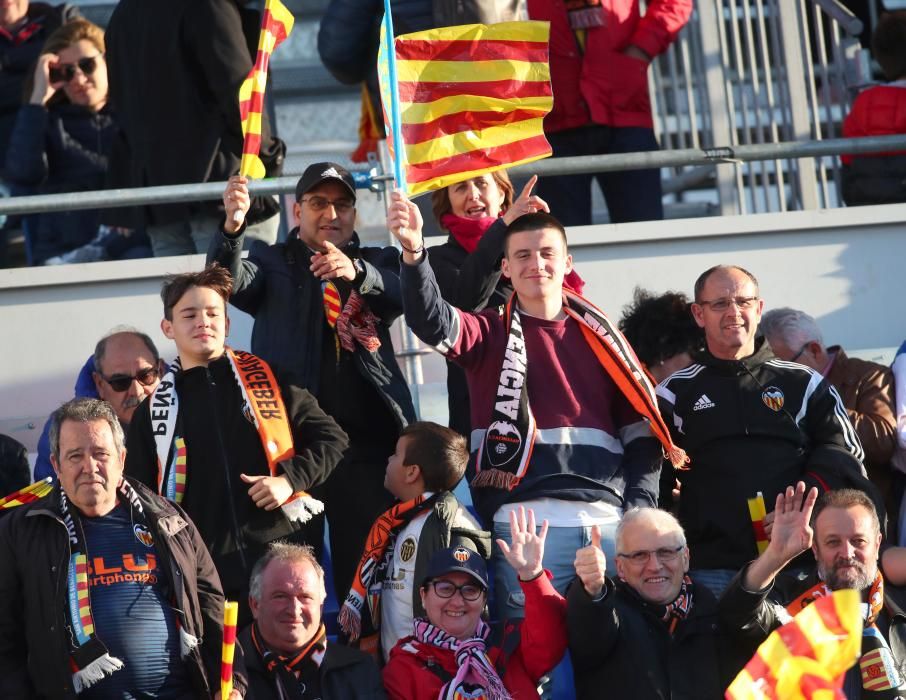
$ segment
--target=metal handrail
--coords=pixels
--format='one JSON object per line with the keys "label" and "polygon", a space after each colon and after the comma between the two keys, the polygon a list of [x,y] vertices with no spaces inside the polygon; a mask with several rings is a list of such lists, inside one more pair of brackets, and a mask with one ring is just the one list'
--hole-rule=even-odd
{"label": "metal handrail", "polygon": [[[786,158],[804,158],[850,154],[854,155],[906,150],[906,134],[900,135],[741,145],[727,147],[658,151],[548,159],[512,168],[509,173],[524,176],[535,174],[542,176],[590,173],[683,166],[714,165]],[[105,208],[221,199],[225,182],[91,191],[15,197],[0,199],[0,214],[20,214]],[[254,196],[293,193],[299,177],[293,175],[250,182],[249,189]],[[354,173],[357,186],[361,189],[382,190],[393,175],[379,175],[375,169],[369,172],[358,171]]]}
{"label": "metal handrail", "polygon": [[858,36],[862,33],[864,26],[861,20],[853,14],[850,9],[837,0],[811,0],[812,4],[817,5],[826,14],[851,36]]}

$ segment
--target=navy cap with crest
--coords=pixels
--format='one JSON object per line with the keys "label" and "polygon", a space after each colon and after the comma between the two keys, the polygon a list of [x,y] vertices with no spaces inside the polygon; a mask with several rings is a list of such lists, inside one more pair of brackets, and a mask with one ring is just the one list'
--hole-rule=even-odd
{"label": "navy cap with crest", "polygon": [[433,554],[429,561],[427,572],[421,583],[422,587],[430,581],[439,578],[451,572],[461,572],[473,576],[486,590],[488,586],[488,580],[486,564],[482,556],[464,546],[458,546],[439,550]]}
{"label": "navy cap with crest", "polygon": [[303,195],[324,182],[335,181],[345,186],[353,200],[356,201],[356,189],[355,182],[351,174],[339,164],[330,162],[322,162],[310,165],[304,172],[297,184],[295,192],[296,200],[300,200]]}

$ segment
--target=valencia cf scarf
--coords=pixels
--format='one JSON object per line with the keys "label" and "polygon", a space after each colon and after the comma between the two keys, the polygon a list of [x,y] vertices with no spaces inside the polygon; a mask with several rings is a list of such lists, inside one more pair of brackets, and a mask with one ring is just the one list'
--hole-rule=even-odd
{"label": "valencia cf scarf", "polygon": [[339,613],[338,620],[340,627],[352,641],[363,639],[362,650],[376,653],[376,639],[381,624],[380,603],[383,579],[386,572],[386,553],[392,547],[398,533],[414,518],[434,505],[437,495],[426,498],[423,494],[413,499],[399,503],[383,513],[371,527],[351,588]]}
{"label": "valencia cf scarf", "polygon": [[[288,416],[279,386],[271,369],[265,361],[250,353],[225,349],[243,399],[243,410],[255,426],[262,444],[271,476],[277,475],[278,462],[294,457],[295,451]],[[181,503],[188,479],[185,438],[176,435],[179,403],[175,385],[176,375],[182,368],[178,357],[160,382],[151,397],[152,432],[154,436],[158,461],[157,493],[177,503]],[[323,504],[302,490],[293,494],[281,507],[288,519],[304,523],[323,510]]]}
{"label": "valencia cf scarf", "polygon": [[319,681],[320,667],[326,652],[327,638],[325,626],[321,624],[313,639],[294,655],[280,655],[267,648],[262,639],[256,622],[252,624],[251,633],[252,642],[268,673],[283,692],[279,693],[277,697],[284,698],[288,696],[294,700],[301,700],[320,696],[320,692],[306,693],[306,687]]}
{"label": "valencia cf scarf", "polygon": [[[496,488],[512,491],[528,471],[536,433],[535,420],[528,401],[527,372],[528,357],[515,293],[504,308],[504,320],[507,330],[507,340],[490,424],[487,429],[477,459],[478,470],[470,485],[476,488]],[[602,312],[585,299],[569,290],[564,288],[564,313],[579,324],[583,335],[602,367],[631,405],[648,423],[650,430],[663,446],[668,458],[675,467],[682,468],[688,460],[684,451],[672,443],[668,429],[659,412],[654,388],[627,340]]]}
{"label": "valencia cf scarf", "polygon": [[[71,632],[70,665],[72,672],[73,688],[77,694],[124,667],[124,661],[111,655],[96,634],[91,609],[89,588],[88,553],[78,513],[71,510],[65,492],[60,488],[59,493],[62,518],[69,537],[70,558],[67,575],[67,605],[64,612],[68,619],[68,628]],[[131,506],[133,519],[147,526],[143,508],[134,488],[123,478],[117,488],[119,495]],[[186,657],[200,642],[197,638],[185,632],[183,614],[174,608],[174,612],[180,632],[182,658]]]}
{"label": "valencia cf scarf", "polygon": [[[846,675],[845,687],[849,691],[851,684],[856,692],[861,687],[861,697],[893,700],[901,697],[904,680],[887,642],[875,623],[884,605],[884,583],[882,573],[878,571],[868,591],[867,602],[863,603],[863,617],[864,623],[861,653],[858,665],[858,674],[861,678],[861,684],[856,679],[855,669],[851,669]],[[792,617],[819,598],[831,595],[833,591],[823,581],[819,581],[816,585],[808,589],[785,608]],[[847,697],[853,696],[847,692]]]}

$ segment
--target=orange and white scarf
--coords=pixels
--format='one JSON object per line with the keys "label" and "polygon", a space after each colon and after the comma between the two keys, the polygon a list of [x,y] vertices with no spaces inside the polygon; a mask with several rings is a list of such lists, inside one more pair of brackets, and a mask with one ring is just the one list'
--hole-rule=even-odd
{"label": "orange and white scarf", "polygon": [[[277,476],[279,462],[292,458],[295,454],[292,434],[287,412],[278,383],[270,367],[265,361],[250,353],[225,348],[226,354],[243,398],[245,413],[251,418],[260,438],[271,476]],[[189,465],[186,458],[185,438],[175,435],[179,406],[175,383],[176,374],[182,369],[177,357],[150,398],[152,429],[155,441],[158,461],[157,493],[177,503],[182,501],[187,483]],[[302,490],[293,494],[281,507],[288,518],[303,523],[324,510],[324,504]]]}

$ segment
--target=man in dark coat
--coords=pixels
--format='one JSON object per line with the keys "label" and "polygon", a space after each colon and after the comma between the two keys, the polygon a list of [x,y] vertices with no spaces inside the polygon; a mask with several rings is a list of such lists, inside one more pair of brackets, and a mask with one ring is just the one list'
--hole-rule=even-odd
{"label": "man in dark coat", "polygon": [[399,274],[399,255],[397,249],[361,246],[356,230],[356,187],[351,174],[337,163],[323,162],[308,166],[297,184],[293,214],[297,224],[285,243],[269,246],[256,244],[245,261],[241,257],[245,228],[235,223],[234,212],[244,213],[250,203],[245,178],[233,178],[223,195],[227,214],[224,231],[213,240],[207,259],[229,268],[235,280],[231,303],[255,318],[251,349],[290,381],[314,394],[323,410],[349,435],[350,447],[324,488],[336,597],[345,600],[371,524],[392,504],[392,496],[382,487],[387,458],[394,453],[399,432],[416,417],[407,384],[396,361],[390,334],[391,325],[402,313]]}
{"label": "man in dark coat", "polygon": [[591,545],[576,552],[576,578],[567,594],[568,634],[578,700],[595,700],[606,697],[652,700],[668,698],[675,700],[720,700],[726,687],[749,658],[747,647],[733,644],[726,630],[717,624],[717,603],[708,589],[698,585],[688,576],[689,554],[682,528],[671,514],[654,508],[636,508],[625,513],[616,533],[618,582],[605,577],[605,557],[600,547],[600,534],[595,525]]}
{"label": "man in dark coat", "polygon": [[[216,570],[194,524],[180,508],[123,477],[125,450],[121,424],[108,403],[85,397],[67,402],[56,412],[51,432],[52,459],[60,484],[46,497],[17,509],[0,522],[0,684],[0,698],[72,699],[88,688],[92,697],[210,697],[217,686],[224,600]],[[245,678],[237,677],[234,683],[239,691],[245,690]]]}
{"label": "man in dark coat", "polygon": [[[243,141],[238,98],[239,89],[253,65],[236,0],[155,0],[121,0],[114,9],[106,34],[110,97],[122,129],[110,158],[111,185],[118,187],[138,187],[221,181],[238,172]],[[223,210],[214,201],[153,205],[145,208],[139,222],[146,222],[155,256],[206,252],[209,240],[219,228]],[[249,215],[249,239],[276,240],[278,207],[271,197],[259,197]],[[286,144],[273,136],[268,115],[264,111],[261,126],[261,157],[269,177],[281,174]],[[112,222],[135,225],[135,219]]]}
{"label": "man in dark coat", "polygon": [[316,559],[312,548],[286,543],[274,543],[255,565],[251,576],[249,601],[255,622],[240,633],[236,650],[249,675],[249,700],[383,700],[385,695],[379,671],[374,660],[364,652],[328,641],[322,618],[322,609],[326,594],[323,570]]}

